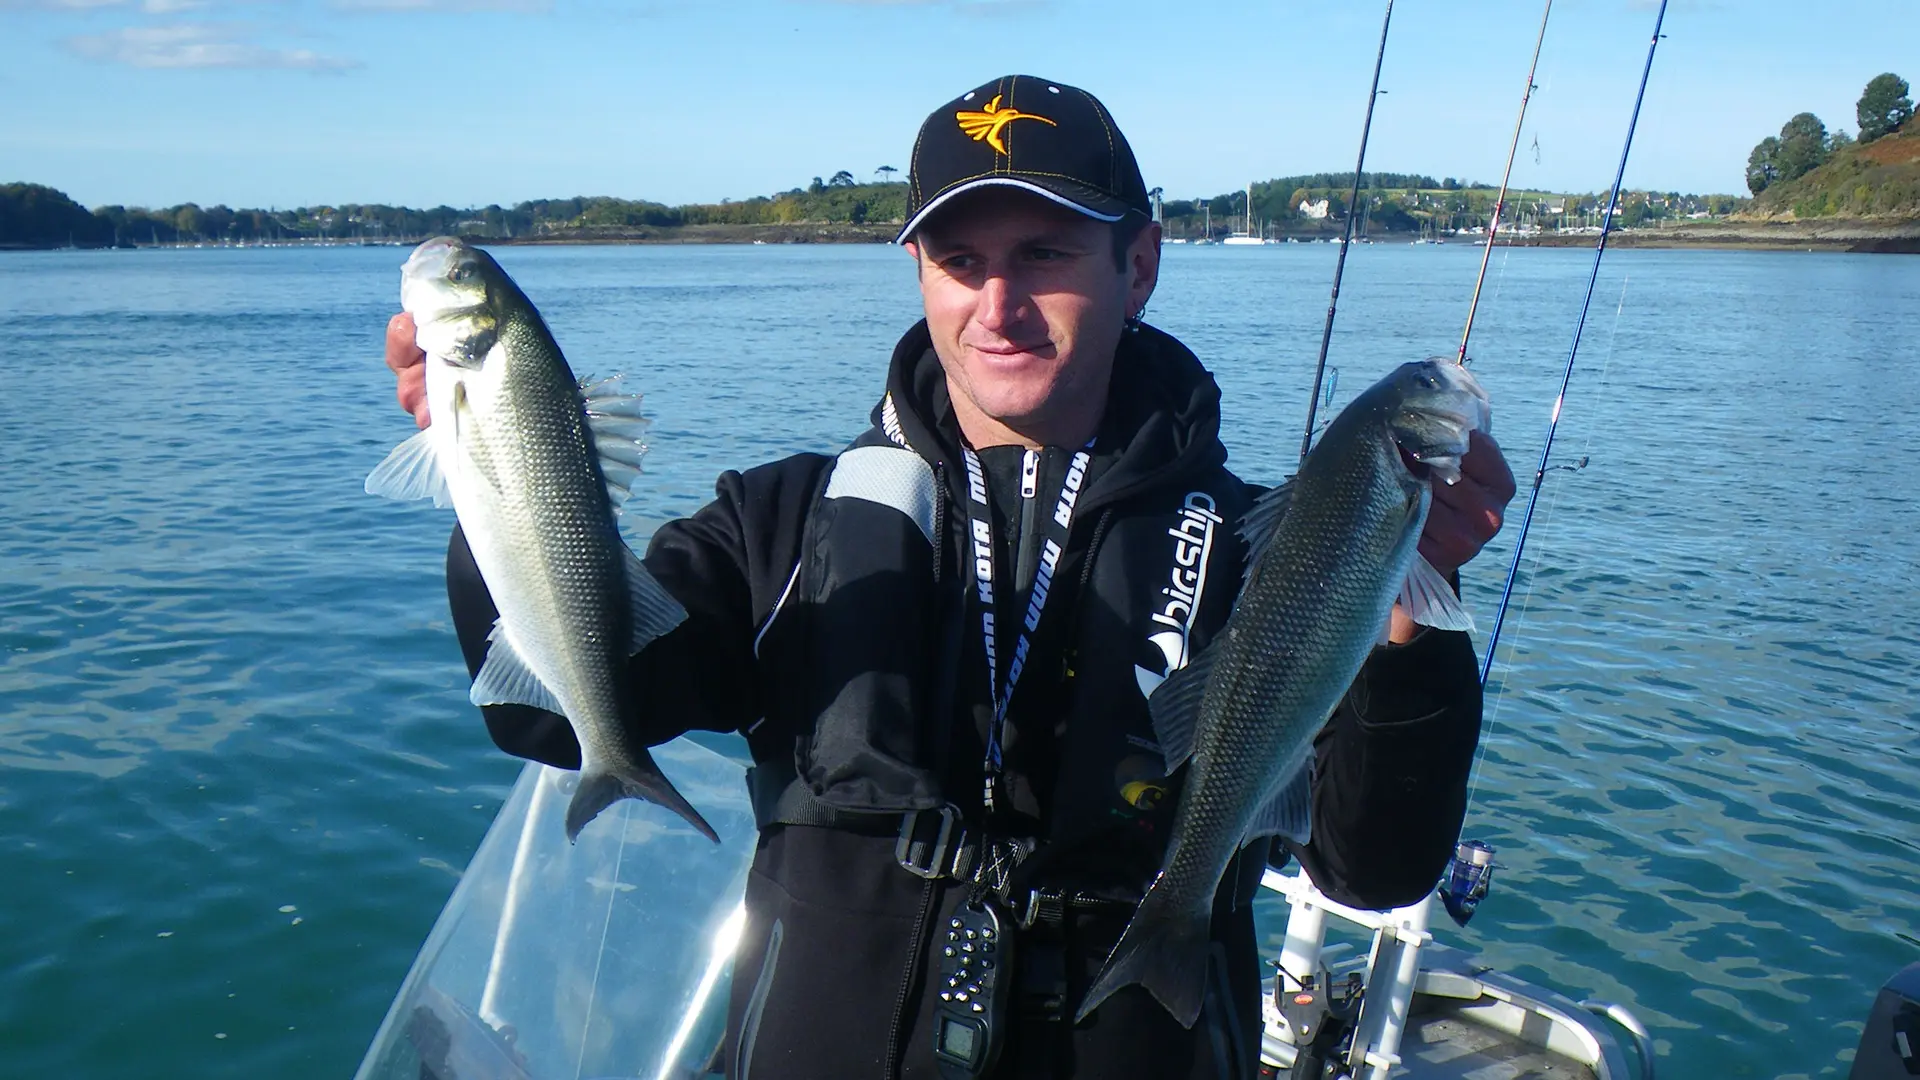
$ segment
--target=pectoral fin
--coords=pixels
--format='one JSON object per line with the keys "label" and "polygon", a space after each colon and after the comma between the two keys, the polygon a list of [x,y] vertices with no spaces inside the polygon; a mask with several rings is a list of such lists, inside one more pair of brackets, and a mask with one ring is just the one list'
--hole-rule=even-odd
{"label": "pectoral fin", "polygon": [[1422,556],[1416,556],[1397,601],[1412,620],[1419,624],[1446,630],[1471,631],[1475,623],[1454,592],[1450,583]]}
{"label": "pectoral fin", "polygon": [[444,473],[440,469],[429,428],[419,432],[394,448],[387,456],[366,478],[365,489],[369,494],[400,500],[431,498],[437,507],[446,508],[453,505]]}

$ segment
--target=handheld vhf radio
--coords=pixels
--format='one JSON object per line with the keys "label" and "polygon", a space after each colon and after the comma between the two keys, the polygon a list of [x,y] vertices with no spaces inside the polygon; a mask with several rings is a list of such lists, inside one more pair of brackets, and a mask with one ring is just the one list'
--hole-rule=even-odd
{"label": "handheld vhf radio", "polygon": [[934,1006],[934,1055],[944,1080],[974,1080],[991,1070],[1003,1040],[1008,990],[1012,981],[1013,939],[993,902],[980,897],[963,902],[947,922],[937,958],[937,1001]]}

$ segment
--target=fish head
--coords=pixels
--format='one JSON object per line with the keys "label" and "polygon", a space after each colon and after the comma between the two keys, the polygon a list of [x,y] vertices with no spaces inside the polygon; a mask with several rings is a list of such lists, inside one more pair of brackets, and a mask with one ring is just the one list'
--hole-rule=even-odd
{"label": "fish head", "polygon": [[424,242],[415,249],[402,269],[402,307],[415,318],[417,344],[430,356],[459,367],[474,369],[480,367],[496,342],[499,332],[498,297],[505,275],[489,255],[457,238],[441,237]]}
{"label": "fish head", "polygon": [[1469,435],[1473,430],[1490,431],[1491,411],[1489,398],[1468,369],[1448,358],[1436,357],[1405,364],[1387,378],[1395,403],[1386,420],[1389,430],[1410,469],[1416,476],[1429,475],[1451,485],[1460,478],[1459,460],[1467,451]]}

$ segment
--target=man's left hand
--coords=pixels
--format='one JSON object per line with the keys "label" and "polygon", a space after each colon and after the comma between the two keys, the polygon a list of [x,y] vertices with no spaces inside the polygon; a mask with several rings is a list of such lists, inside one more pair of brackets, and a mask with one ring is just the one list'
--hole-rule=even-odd
{"label": "man's left hand", "polygon": [[1516,482],[1500,448],[1491,437],[1477,430],[1470,434],[1469,449],[1460,459],[1461,479],[1452,485],[1434,481],[1431,507],[1419,545],[1419,552],[1443,575],[1450,575],[1476,556],[1501,528],[1506,508],[1516,493]]}
{"label": "man's left hand", "polygon": [[[1419,551],[1436,570],[1448,577],[1473,558],[1500,529],[1506,507],[1516,493],[1515,481],[1501,451],[1491,437],[1475,430],[1470,436],[1468,452],[1460,458],[1461,478],[1452,485],[1435,482],[1430,510],[1419,544]],[[1420,630],[1397,602],[1392,609],[1388,631],[1388,642],[1401,645],[1412,640]]]}

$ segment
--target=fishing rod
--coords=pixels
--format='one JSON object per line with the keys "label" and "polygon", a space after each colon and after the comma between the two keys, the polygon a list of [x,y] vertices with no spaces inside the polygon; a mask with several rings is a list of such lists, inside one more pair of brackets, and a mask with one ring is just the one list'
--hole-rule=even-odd
{"label": "fishing rod", "polygon": [[1551,12],[1552,0],[1547,0],[1534,50],[1506,164],[1486,235],[1485,249],[1473,292],[1456,361],[1463,365],[1468,363],[1467,348],[1488,267],[1504,208],[1504,204],[1531,94],[1536,87],[1534,81],[1538,61]]}
{"label": "fishing rod", "polygon": [[1489,637],[1480,677],[1483,687],[1490,674],[1503,621],[1510,604],[1528,533],[1533,519],[1574,367],[1575,361],[1597,280],[1598,271],[1616,216],[1624,174],[1661,32],[1668,0],[1661,0],[1653,32],[1601,232],[1596,245],[1593,263],[1563,374],[1562,385],[1554,403],[1539,463],[1533,477],[1526,510],[1514,547],[1501,599]]}
{"label": "fishing rod", "polygon": [[1311,448],[1315,427],[1315,423],[1344,266],[1351,242],[1355,218],[1359,210],[1359,201],[1364,161],[1375,103],[1379,94],[1379,84],[1394,0],[1387,0],[1372,83],[1365,114],[1351,197],[1332,285],[1330,300],[1315,370],[1300,457],[1303,462]]}

